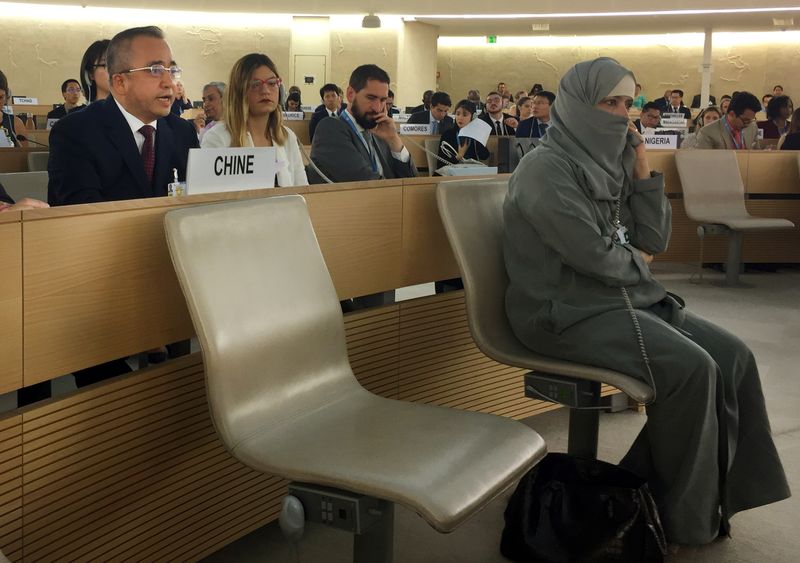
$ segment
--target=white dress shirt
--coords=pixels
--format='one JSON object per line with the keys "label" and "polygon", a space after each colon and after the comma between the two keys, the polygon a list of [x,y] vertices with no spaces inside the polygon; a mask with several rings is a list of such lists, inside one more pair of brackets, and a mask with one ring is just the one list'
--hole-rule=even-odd
{"label": "white dress shirt", "polygon": [[131,114],[115,99],[114,100],[132,131],[133,136],[137,146],[138,152],[141,154],[142,149],[145,139],[143,135],[138,130],[145,125],[151,125],[154,129],[153,142],[155,148],[155,141],[157,133],[157,120],[151,122],[146,124],[138,118]]}

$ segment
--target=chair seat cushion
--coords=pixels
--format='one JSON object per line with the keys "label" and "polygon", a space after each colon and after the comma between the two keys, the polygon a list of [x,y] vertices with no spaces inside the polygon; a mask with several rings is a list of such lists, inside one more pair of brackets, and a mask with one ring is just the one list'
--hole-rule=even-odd
{"label": "chair seat cushion", "polygon": [[519,422],[493,415],[381,398],[358,388],[340,400],[281,424],[273,424],[239,444],[231,453],[250,467],[293,480],[330,486],[395,502],[412,508],[437,530],[448,533],[517,480],[546,454],[546,447],[543,440],[536,432]]}

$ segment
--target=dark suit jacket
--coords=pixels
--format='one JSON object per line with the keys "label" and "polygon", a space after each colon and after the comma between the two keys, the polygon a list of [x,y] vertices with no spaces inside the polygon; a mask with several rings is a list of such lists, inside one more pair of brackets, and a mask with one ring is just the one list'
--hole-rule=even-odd
{"label": "dark suit jacket", "polygon": [[414,107],[407,113],[412,114],[413,114],[424,111],[427,111],[423,103],[419,105]]}
{"label": "dark suit jacket", "polygon": [[[430,110],[425,110],[427,111],[418,112],[411,115],[406,123],[415,124],[427,124],[431,122]],[[452,117],[446,115],[441,121],[439,125],[439,134],[443,133],[454,127],[455,123]]]}
{"label": "dark suit jacket", "polygon": [[[454,126],[441,135],[438,153],[439,157],[454,164],[458,163],[457,159],[444,153],[442,149],[442,143],[447,143],[457,151],[459,148],[458,133],[461,129]],[[464,158],[478,160],[487,160],[491,155],[487,148],[473,139],[464,138],[468,145],[468,149],[465,153]],[[441,161],[437,161],[437,168],[445,165]]]}
{"label": "dark suit jacket", "polygon": [[531,117],[530,118],[520,121],[517,129],[516,130],[516,137],[527,138],[541,138],[538,118]]}
{"label": "dark suit jacket", "polygon": [[662,97],[654,100],[653,101],[659,108],[662,114],[663,113],[664,113],[669,105],[669,100],[665,98]]}
{"label": "dark suit jacket", "polygon": [[781,146],[781,150],[800,150],[800,132],[796,133],[791,133],[787,134],[783,144]]}
{"label": "dark suit jacket", "polygon": [[[325,118],[329,116],[328,112],[324,105],[325,104],[320,104],[315,110],[311,117],[309,124],[309,136],[311,141],[313,141],[315,131],[320,121]],[[343,102],[340,108],[337,113],[343,111],[347,108],[347,104]]]}
{"label": "dark suit jacket", "polygon": [[[338,118],[329,117],[320,121],[312,143],[311,158],[326,176],[334,182],[343,182],[392,178],[414,177],[418,175],[412,159],[405,163],[393,157],[390,149],[384,141],[366,132],[366,137],[373,140],[383,171],[383,175],[373,171],[369,154],[363,142],[348,124]],[[307,167],[309,183],[323,183],[323,181],[312,167]]]}
{"label": "dark suit jacket", "polygon": [[676,112],[672,106],[668,104],[665,110],[661,111],[664,113],[682,113],[685,119],[691,119],[691,110],[684,105],[681,105],[678,112]]}
{"label": "dark suit jacket", "polygon": [[59,205],[166,196],[168,183],[173,179],[173,168],[178,169],[179,180],[185,180],[189,148],[199,147],[197,133],[190,122],[172,114],[158,120],[155,145],[156,159],[152,186],[148,183],[142,159],[128,124],[112,97],[91,104],[80,111],[72,112],[58,121],[51,131],[50,142],[48,200],[51,205]]}
{"label": "dark suit jacket", "polygon": [[[490,125],[492,129],[491,135],[496,135],[495,124],[488,112],[484,111],[478,117]],[[505,124],[505,128],[508,136],[515,136],[516,132],[516,129]],[[506,113],[503,113],[503,121],[508,118],[512,118],[516,119],[516,117]]]}
{"label": "dark suit jacket", "polygon": [[[693,97],[690,108],[700,108],[700,100],[701,94],[697,94]],[[710,94],[709,99],[709,100],[712,106],[716,104],[716,100],[715,96],[711,95]]]}

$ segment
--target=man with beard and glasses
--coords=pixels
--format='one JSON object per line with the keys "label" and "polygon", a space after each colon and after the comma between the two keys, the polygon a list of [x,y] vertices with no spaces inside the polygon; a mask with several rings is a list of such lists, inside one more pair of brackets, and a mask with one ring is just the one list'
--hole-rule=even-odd
{"label": "man with beard and glasses", "polygon": [[[376,65],[369,64],[357,67],[351,75],[346,93],[348,108],[335,117],[321,120],[316,128],[311,151],[311,159],[326,177],[335,182],[341,182],[417,176],[417,170],[395,127],[395,122],[386,114],[386,104],[389,92],[389,75]],[[323,183],[323,179],[310,167],[308,173],[309,183]]]}

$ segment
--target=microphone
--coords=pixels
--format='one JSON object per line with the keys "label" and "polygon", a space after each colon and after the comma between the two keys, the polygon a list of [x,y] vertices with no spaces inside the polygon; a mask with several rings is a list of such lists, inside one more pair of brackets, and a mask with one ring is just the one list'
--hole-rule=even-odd
{"label": "microphone", "polygon": [[39,142],[22,135],[17,134],[16,137],[20,142],[24,141],[38,145],[49,149],[49,145],[45,144]]}

